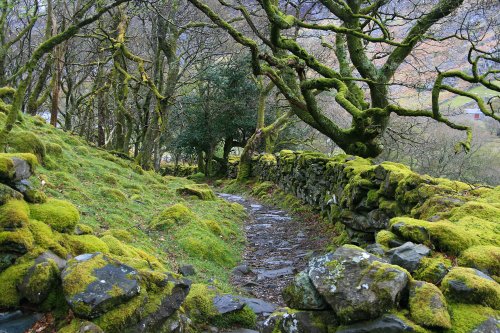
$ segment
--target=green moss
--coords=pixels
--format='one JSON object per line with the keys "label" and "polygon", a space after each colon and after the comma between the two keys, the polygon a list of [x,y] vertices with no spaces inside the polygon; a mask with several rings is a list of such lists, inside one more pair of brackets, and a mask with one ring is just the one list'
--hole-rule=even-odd
{"label": "green moss", "polygon": [[46,224],[42,222],[34,220],[30,220],[29,227],[34,239],[36,245],[44,249],[49,249],[62,258],[66,258],[68,254],[68,250],[59,243],[62,239],[59,234],[53,232],[51,228]]}
{"label": "green moss", "polygon": [[42,191],[31,189],[30,189],[25,192],[24,193],[24,197],[27,202],[32,203],[43,203],[47,202],[47,196]]}
{"label": "green moss", "polygon": [[104,182],[111,185],[116,185],[118,184],[118,180],[114,175],[110,174],[104,174],[102,177]]}
{"label": "green moss", "polygon": [[108,253],[110,252],[109,248],[105,242],[93,235],[64,235],[64,242],[71,251],[72,255],[78,255],[86,253],[92,253],[97,252]]}
{"label": "green moss", "polygon": [[77,235],[92,234],[93,234],[93,228],[87,225],[81,223],[77,223],[75,227],[75,232]]}
{"label": "green moss", "polygon": [[128,201],[128,199],[126,195],[121,191],[117,189],[113,188],[106,187],[102,187],[100,190],[100,194],[104,197],[113,201],[123,203]]}
{"label": "green moss", "polygon": [[176,192],[180,195],[190,195],[195,196],[202,200],[215,200],[216,198],[215,194],[214,193],[207,184],[194,184],[192,185],[186,185],[177,189]]}
{"label": "green moss", "polygon": [[124,229],[119,229],[113,228],[104,232],[103,235],[110,235],[124,242],[125,242],[129,243],[133,241],[133,235],[128,231]]}
{"label": "green moss", "polygon": [[462,266],[474,268],[478,269],[493,277],[497,282],[500,282],[500,247],[496,246],[480,246],[471,247],[464,251],[458,259],[458,264]]}
{"label": "green moss", "polygon": [[469,201],[462,205],[451,210],[448,214],[443,216],[453,222],[457,222],[465,217],[473,216],[481,219],[487,221],[494,222],[498,222],[500,219],[500,209],[490,204],[482,202],[474,201]]}
{"label": "green moss", "polygon": [[226,328],[234,326],[253,328],[256,323],[256,316],[254,312],[246,306],[241,310],[219,315],[213,303],[213,299],[216,295],[216,291],[202,284],[193,284],[189,293],[184,303],[184,306],[190,318],[197,324],[211,324],[222,328]]}
{"label": "green moss", "polygon": [[180,225],[185,224],[196,218],[195,215],[191,212],[189,208],[182,204],[178,203],[167,208],[153,218],[150,224],[150,228],[158,230],[165,230],[172,227],[176,225]]}
{"label": "green moss", "polygon": [[417,279],[438,285],[451,268],[452,264],[451,260],[446,258],[441,255],[438,255],[434,257],[425,257],[421,259],[419,267],[413,276]]}
{"label": "green moss", "polygon": [[28,299],[32,303],[39,304],[44,300],[58,281],[59,270],[56,264],[52,259],[47,262],[43,262],[31,267],[22,284],[22,296]]}
{"label": "green moss", "polygon": [[221,315],[216,316],[211,319],[211,323],[217,327],[224,328],[228,328],[236,326],[248,328],[253,328],[256,326],[257,316],[249,307],[245,305],[241,310],[231,312],[227,314]]}
{"label": "green moss", "polygon": [[[430,283],[418,282],[412,282],[410,288],[410,293],[409,306],[412,319],[418,324],[429,327],[451,328],[451,323],[449,314],[446,308],[446,301],[440,290],[434,285]],[[436,304],[443,305],[436,308]]]}
{"label": "green moss", "polygon": [[45,144],[47,154],[55,156],[61,156],[63,152],[62,146],[60,144],[48,142],[48,143]]}
{"label": "green moss", "polygon": [[251,194],[257,196],[257,197],[261,197],[270,193],[275,187],[274,183],[267,181],[256,184],[251,191]]}
{"label": "green moss", "polygon": [[12,160],[13,158],[17,158],[26,161],[30,166],[31,171],[33,172],[38,164],[38,161],[36,156],[30,153],[18,153],[12,154],[4,153],[0,153],[0,181],[11,183],[14,181],[16,169],[14,168],[14,164]]}
{"label": "green moss", "polygon": [[0,205],[4,204],[10,200],[14,199],[18,200],[22,200],[23,199],[23,195],[19,192],[4,184],[0,183]]}
{"label": "green moss", "polygon": [[33,249],[34,243],[34,239],[32,234],[27,227],[22,227],[11,231],[4,231],[0,232],[0,252],[10,252],[25,253]]}
{"label": "green moss", "polygon": [[[446,297],[456,302],[467,303],[480,304],[492,307],[493,309],[500,310],[500,286],[497,282],[482,277],[477,274],[473,268],[454,267],[446,276],[442,281],[441,288]],[[451,284],[457,282],[464,284],[470,291],[465,293],[463,292],[457,293],[452,289]]]}
{"label": "green moss", "polygon": [[178,238],[180,247],[189,255],[194,258],[205,260],[216,263],[225,267],[231,267],[236,264],[237,259],[233,257],[230,250],[221,238],[203,229],[193,228],[187,228],[181,231],[179,240]]}
{"label": "green moss", "polygon": [[82,292],[84,292],[89,284],[90,284],[97,279],[93,274],[94,270],[101,268],[107,265],[109,263],[104,258],[104,254],[98,254],[88,260],[76,263],[70,261],[67,266],[65,270],[63,287],[66,297],[70,297]]}
{"label": "green moss", "polygon": [[[471,233],[468,229],[461,225],[447,221],[431,222],[409,218],[398,217],[392,219],[390,223],[392,232],[406,240],[412,241],[416,243],[423,243],[436,248],[444,252],[456,255],[473,245],[482,243],[480,239]],[[480,229],[480,226],[475,227]]]}
{"label": "green moss", "polygon": [[[81,332],[94,333],[98,333],[105,332],[101,330],[103,329],[97,328],[98,326],[91,322],[80,319],[75,318],[67,325],[58,330],[57,333],[70,333]],[[86,327],[92,327],[91,329],[87,331]]]}
{"label": "green moss", "polygon": [[385,247],[385,248],[389,248],[389,242],[392,240],[397,240],[398,238],[394,233],[388,230],[380,230],[376,235],[376,243],[378,243]]}
{"label": "green moss", "polygon": [[192,174],[187,177],[187,179],[193,180],[195,182],[201,182],[205,181],[206,177],[204,173],[200,172],[198,172],[193,174]]}
{"label": "green moss", "polygon": [[0,207],[0,229],[8,229],[17,228],[25,225],[28,223],[29,217],[30,212],[29,207],[25,201],[19,200],[10,200]]}
{"label": "green moss", "polygon": [[145,290],[141,290],[140,294],[127,302],[117,306],[112,310],[105,313],[93,321],[106,332],[113,333],[117,333],[122,332],[125,328],[138,322],[141,318],[141,314],[144,310],[144,306],[148,301],[148,294]]}
{"label": "green moss", "polygon": [[490,317],[494,317],[498,316],[498,311],[492,309],[481,305],[476,305],[457,303],[450,303],[449,307],[452,323],[452,328],[443,332],[450,333],[469,333],[471,332]]}
{"label": "green moss", "polygon": [[217,221],[211,220],[204,220],[203,222],[211,232],[217,236],[222,236],[223,232],[223,231],[220,225]]}
{"label": "green moss", "polygon": [[56,199],[49,199],[46,203],[40,204],[30,204],[31,218],[36,219],[48,224],[55,230],[61,232],[72,232],[80,217],[79,213],[75,206],[69,202]]}
{"label": "green moss", "polygon": [[22,296],[18,293],[17,287],[22,281],[29,269],[33,264],[33,262],[26,262],[19,264],[10,266],[5,270],[0,273],[0,284],[2,291],[2,295],[0,298],[0,308],[12,308],[18,306]]}
{"label": "green moss", "polygon": [[31,153],[35,155],[40,163],[44,160],[46,154],[46,150],[45,146],[41,140],[37,136],[31,132],[25,131],[18,132],[12,132],[9,136],[8,143],[9,151],[13,152],[24,153]]}

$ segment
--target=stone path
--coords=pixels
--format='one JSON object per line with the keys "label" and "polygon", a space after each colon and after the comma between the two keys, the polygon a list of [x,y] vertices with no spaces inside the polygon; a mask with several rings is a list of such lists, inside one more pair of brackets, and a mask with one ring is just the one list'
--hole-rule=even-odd
{"label": "stone path", "polygon": [[312,223],[306,223],[290,216],[284,211],[258,203],[251,199],[236,195],[220,193],[219,196],[230,202],[236,202],[244,206],[250,215],[245,228],[247,241],[243,265],[237,267],[233,272],[232,282],[236,286],[255,297],[280,306],[285,305],[281,295],[282,289],[289,283],[296,273],[302,270],[311,256],[319,249],[323,248],[327,238],[318,231],[318,224]]}

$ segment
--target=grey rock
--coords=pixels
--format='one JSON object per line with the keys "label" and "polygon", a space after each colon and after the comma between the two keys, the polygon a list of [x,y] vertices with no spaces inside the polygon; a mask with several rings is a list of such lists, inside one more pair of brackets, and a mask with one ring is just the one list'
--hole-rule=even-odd
{"label": "grey rock", "polygon": [[246,275],[251,273],[251,269],[245,264],[243,264],[236,267],[232,270],[232,274],[235,275],[239,276]]}
{"label": "grey rock", "polygon": [[307,272],[303,271],[296,275],[290,285],[285,288],[282,293],[283,298],[288,307],[301,310],[320,310],[326,308],[327,304],[323,298],[315,288]]}
{"label": "grey rock", "polygon": [[91,260],[103,260],[105,265],[94,269],[88,273],[95,277],[94,281],[84,287],[84,291],[74,294],[65,294],[66,300],[74,312],[79,316],[85,318],[94,318],[127,301],[138,294],[140,289],[138,281],[138,274],[136,270],[119,262],[101,254],[93,254],[89,255],[83,255],[76,257],[74,261],[70,261],[62,273],[62,282],[64,290],[68,290],[65,284],[70,284],[79,278],[73,275],[76,267],[85,263]]}
{"label": "grey rock", "polygon": [[249,307],[255,314],[259,315],[263,315],[270,314],[276,310],[277,306],[277,305],[255,298],[249,298],[236,296],[239,300]]}
{"label": "grey rock", "polygon": [[294,272],[294,267],[290,266],[289,267],[279,268],[281,269],[269,270],[262,269],[254,270],[258,273],[257,280],[257,281],[261,281],[267,279],[272,279],[287,275],[293,274]]}
{"label": "grey rock", "polygon": [[232,330],[226,333],[260,333],[257,331],[248,329],[240,328],[238,329]]}
{"label": "grey rock", "polygon": [[39,320],[44,316],[39,313],[23,313],[20,311],[15,311],[13,312],[8,312],[0,313],[0,333],[24,333],[30,328]]}
{"label": "grey rock", "polygon": [[500,333],[500,319],[492,317],[489,317],[489,318],[472,331],[471,333]]}
{"label": "grey rock", "polygon": [[390,259],[391,264],[398,265],[406,269],[410,272],[414,272],[418,269],[421,259],[429,255],[431,251],[427,246],[420,244],[415,244],[411,242],[407,242],[402,245],[398,247],[390,249],[387,253]]}
{"label": "grey rock", "polygon": [[12,160],[14,167],[15,172],[14,177],[12,180],[14,183],[22,180],[27,179],[32,176],[32,171],[30,166],[28,162],[22,159],[13,157],[11,160]]}
{"label": "grey rock", "polygon": [[184,276],[191,276],[196,274],[196,272],[193,266],[191,265],[184,265],[179,268],[179,273]]}
{"label": "grey rock", "polygon": [[10,186],[0,183],[0,204],[5,204],[8,200],[13,199],[17,199],[19,200],[23,199],[23,195],[19,192],[10,187]]}
{"label": "grey rock", "polygon": [[366,321],[357,323],[352,325],[340,327],[335,333],[393,333],[414,332],[414,329],[406,323],[401,319],[394,315],[385,315],[381,317],[372,321]]}
{"label": "grey rock", "polygon": [[219,314],[223,314],[232,312],[240,310],[244,307],[245,303],[244,303],[238,298],[232,295],[218,295],[213,299],[213,303],[217,310]]}
{"label": "grey rock", "polygon": [[335,317],[331,311],[292,311],[290,312],[285,309],[272,315],[262,323],[261,333],[273,333],[277,332],[286,333],[324,333],[333,332],[335,327],[338,323],[336,322]]}
{"label": "grey rock", "polygon": [[61,258],[49,250],[47,250],[36,258],[35,261],[36,264],[44,262],[48,262],[50,260],[54,261],[57,266],[59,270],[61,270],[66,266],[67,262],[67,261]]}
{"label": "grey rock", "polygon": [[383,260],[361,249],[350,246],[342,246],[332,253],[310,260],[308,274],[315,288],[323,297],[343,323],[350,323],[363,320],[375,319],[396,306],[406,288],[408,281],[407,273],[403,269],[384,263]]}
{"label": "grey rock", "polygon": [[14,188],[21,193],[25,194],[28,190],[32,190],[33,188],[31,182],[26,179],[22,179],[13,184]]}
{"label": "grey rock", "polygon": [[366,251],[372,254],[379,256],[383,256],[385,255],[385,251],[381,244],[375,243],[373,244],[371,244],[366,247]]}

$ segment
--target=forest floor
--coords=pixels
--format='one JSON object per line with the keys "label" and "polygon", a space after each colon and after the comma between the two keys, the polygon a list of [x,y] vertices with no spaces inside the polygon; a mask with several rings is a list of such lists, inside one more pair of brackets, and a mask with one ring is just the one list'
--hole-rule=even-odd
{"label": "forest floor", "polygon": [[306,216],[291,216],[284,210],[263,204],[250,197],[230,194],[219,194],[219,196],[231,202],[237,202],[245,207],[249,215],[245,227],[245,231],[247,242],[243,257],[243,263],[234,270],[231,281],[235,287],[259,299],[281,306],[285,305],[281,293],[297,273],[305,268],[309,259],[319,253],[320,249],[324,250],[329,242],[329,237],[322,231],[323,227],[320,220],[311,216],[305,221]]}

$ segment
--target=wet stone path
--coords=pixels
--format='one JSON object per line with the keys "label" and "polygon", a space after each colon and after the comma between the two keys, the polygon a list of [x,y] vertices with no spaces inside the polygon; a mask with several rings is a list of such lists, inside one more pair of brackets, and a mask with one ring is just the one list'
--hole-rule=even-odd
{"label": "wet stone path", "polygon": [[311,256],[315,255],[318,249],[324,248],[325,238],[319,234],[314,224],[306,223],[297,218],[293,218],[284,211],[258,203],[248,198],[236,195],[220,193],[220,197],[230,202],[235,202],[245,206],[249,215],[245,228],[247,243],[242,264],[233,270],[232,283],[241,290],[245,291],[253,297],[281,306],[285,306],[281,292],[289,283],[298,272],[304,269]]}

